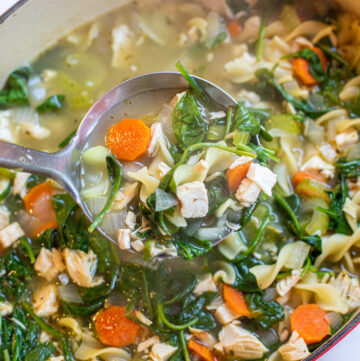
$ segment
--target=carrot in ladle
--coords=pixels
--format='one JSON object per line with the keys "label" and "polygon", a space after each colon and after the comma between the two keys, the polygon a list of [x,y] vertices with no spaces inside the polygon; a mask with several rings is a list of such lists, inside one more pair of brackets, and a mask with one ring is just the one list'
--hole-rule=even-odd
{"label": "carrot in ladle", "polygon": [[223,289],[223,296],[226,304],[232,311],[240,316],[248,317],[249,319],[252,315],[248,308],[244,297],[243,294],[231,286],[227,284],[224,284]]}
{"label": "carrot in ladle", "polygon": [[235,167],[230,169],[230,167],[226,172],[226,174],[228,182],[228,186],[229,190],[231,193],[235,193],[237,190],[242,180],[245,178],[251,164],[251,161],[243,163]]}
{"label": "carrot in ladle", "polygon": [[217,361],[217,358],[209,348],[197,342],[192,339],[188,342],[188,349],[192,352],[196,354],[201,360],[206,361]]}

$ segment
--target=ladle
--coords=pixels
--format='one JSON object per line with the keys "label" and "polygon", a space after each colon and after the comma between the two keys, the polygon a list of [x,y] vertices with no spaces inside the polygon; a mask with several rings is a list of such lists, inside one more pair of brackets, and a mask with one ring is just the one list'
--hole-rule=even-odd
{"label": "ladle", "polygon": [[[91,222],[94,217],[81,196],[80,163],[80,155],[90,136],[100,127],[104,127],[103,120],[113,108],[123,102],[130,103],[132,98],[152,97],[151,101],[155,109],[159,110],[164,101],[164,90],[168,96],[168,102],[176,94],[188,88],[188,84],[180,73],[172,72],[160,72],[145,74],[125,81],[115,87],[99,99],[91,108],[82,120],[74,137],[66,147],[56,153],[47,153],[5,142],[0,140],[0,167],[20,170],[53,179],[65,188],[78,204]],[[237,105],[236,101],[222,89],[207,80],[198,77],[194,77],[205,90],[213,102],[225,109]],[[116,242],[100,228],[100,232],[111,241]]]}

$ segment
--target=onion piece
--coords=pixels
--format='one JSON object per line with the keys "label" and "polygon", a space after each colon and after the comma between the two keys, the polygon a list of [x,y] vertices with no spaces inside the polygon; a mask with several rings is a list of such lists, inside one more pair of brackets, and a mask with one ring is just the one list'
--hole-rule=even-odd
{"label": "onion piece", "polygon": [[121,212],[113,212],[106,215],[105,216],[101,224],[101,229],[107,234],[112,237],[116,236],[118,230],[126,228],[125,221],[126,213],[128,212],[124,211],[119,211]]}
{"label": "onion piece", "polygon": [[159,188],[157,188],[155,192],[156,197],[155,206],[155,210],[158,212],[162,211],[167,210],[173,207],[177,204],[177,200],[176,199],[173,195],[166,192]]}
{"label": "onion piece", "polygon": [[58,287],[58,291],[59,293],[60,299],[66,302],[78,303],[79,304],[83,303],[83,301],[78,291],[78,287],[76,285],[72,284],[68,284],[68,285]]}

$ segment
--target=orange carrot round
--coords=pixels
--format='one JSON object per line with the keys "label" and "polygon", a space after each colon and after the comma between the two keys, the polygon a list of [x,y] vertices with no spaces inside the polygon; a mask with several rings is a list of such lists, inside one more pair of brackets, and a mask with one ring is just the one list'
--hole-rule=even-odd
{"label": "orange carrot round", "polygon": [[239,24],[238,20],[234,19],[227,24],[227,28],[231,36],[236,36],[240,34],[242,29],[240,23]]}
{"label": "orange carrot round", "polygon": [[228,182],[228,186],[229,190],[231,193],[235,193],[237,190],[241,182],[245,177],[248,171],[251,164],[251,161],[249,161],[241,164],[231,169],[229,168],[226,172],[226,174]]}
{"label": "orange carrot round", "polygon": [[110,128],[107,137],[107,145],[111,151],[119,160],[134,161],[146,153],[151,134],[150,128],[140,119],[129,119],[125,118]]}
{"label": "orange carrot round", "polygon": [[96,315],[95,326],[99,339],[104,345],[114,347],[124,347],[135,343],[140,329],[140,325],[126,317],[126,307],[118,306],[112,306],[103,310],[102,310]]}
{"label": "orange carrot round", "polygon": [[224,284],[223,289],[223,296],[226,304],[232,311],[240,316],[248,317],[249,319],[252,315],[248,308],[244,298],[243,294],[231,286],[227,284]]}
{"label": "orange carrot round", "polygon": [[51,198],[54,194],[58,193],[58,191],[48,183],[44,182],[32,188],[26,195],[24,199],[25,208],[29,214],[35,217],[34,228],[31,232],[33,236],[37,236],[49,229],[57,227],[57,223],[55,211],[54,211]]}
{"label": "orange carrot round", "polygon": [[325,179],[320,176],[319,176],[309,173],[301,171],[298,171],[295,175],[293,179],[293,186],[295,187],[305,179],[312,179],[321,183],[325,183]]}
{"label": "orange carrot round", "polygon": [[309,69],[309,65],[307,60],[302,58],[296,58],[292,60],[292,65],[294,72],[296,75],[304,85],[309,85],[307,86],[316,85],[317,81],[310,72]]}
{"label": "orange carrot round", "polygon": [[198,355],[199,358],[204,361],[217,361],[217,359],[216,357],[209,348],[197,342],[192,339],[190,339],[190,341],[188,343],[188,349],[192,352]]}
{"label": "orange carrot round", "polygon": [[295,309],[295,311],[290,315],[291,331],[297,331],[298,335],[303,338],[307,344],[313,344],[322,341],[325,337],[331,333],[331,329],[329,323],[326,318],[326,312],[316,304],[305,304],[307,305],[302,305]]}

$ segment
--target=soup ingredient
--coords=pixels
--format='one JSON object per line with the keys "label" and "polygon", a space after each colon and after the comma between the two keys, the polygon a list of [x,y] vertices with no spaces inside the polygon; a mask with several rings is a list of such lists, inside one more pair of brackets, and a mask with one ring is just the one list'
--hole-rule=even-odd
{"label": "soup ingredient", "polygon": [[108,308],[100,311],[96,317],[95,326],[96,331],[101,342],[105,345],[115,347],[124,347],[135,343],[140,329],[139,324],[127,318],[126,307],[120,306],[111,306]]}
{"label": "soup ingredient", "polygon": [[187,91],[180,99],[175,108],[172,115],[172,124],[175,136],[181,148],[184,149],[194,144],[201,143],[204,138],[207,131],[207,125],[201,113],[195,97],[191,91]]}
{"label": "soup ingredient", "polygon": [[231,193],[235,193],[239,187],[241,182],[246,176],[251,164],[251,161],[247,161],[238,165],[235,165],[235,167],[230,166],[228,170],[226,171],[226,175],[228,182],[228,186],[229,190]]}
{"label": "soup ingredient", "polygon": [[231,36],[235,36],[240,34],[242,29],[242,28],[238,20],[237,19],[233,19],[235,20],[231,20],[227,25],[227,28]]}
{"label": "soup ingredient", "polygon": [[177,196],[181,203],[181,213],[184,218],[199,218],[204,217],[207,215],[209,207],[207,192],[204,183],[196,181],[195,182],[187,183],[182,185],[177,188]]}
{"label": "soup ingredient", "polygon": [[247,317],[251,318],[251,313],[248,308],[244,298],[243,294],[234,288],[229,285],[225,284],[224,283],[223,290],[223,296],[227,306],[235,313],[241,316]]}
{"label": "soup ingredient", "polygon": [[140,119],[129,119],[125,118],[110,128],[108,134],[107,141],[107,145],[118,160],[135,161],[146,153],[151,134],[150,128]]}
{"label": "soup ingredient", "polygon": [[192,339],[189,340],[188,345],[189,350],[197,354],[201,360],[206,361],[216,361],[217,359],[215,355],[213,354],[209,348],[197,342]]}
{"label": "soup ingredient", "polygon": [[0,231],[0,252],[2,252],[16,242],[17,240],[25,235],[25,233],[17,222],[14,222],[4,228]]}
{"label": "soup ingredient", "polygon": [[319,307],[318,305],[314,304],[308,304],[304,305],[300,305],[290,316],[291,329],[299,334],[299,336],[303,338],[307,344],[312,344],[317,343],[323,340],[326,336],[331,334],[331,329],[328,321],[326,317],[326,312]]}
{"label": "soup ingredient", "polygon": [[306,358],[306,357],[310,355],[310,353],[306,344],[304,340],[300,337],[296,331],[294,331],[291,336],[288,342],[279,348],[279,352],[283,360],[288,361],[298,360],[302,360]]}
{"label": "soup ingredient", "polygon": [[298,171],[295,175],[293,179],[293,183],[294,187],[297,187],[303,180],[308,179],[312,179],[318,182],[319,182],[323,183],[323,179],[321,177],[314,175],[313,174],[301,171]]}
{"label": "soup ingredient", "polygon": [[104,217],[110,208],[121,185],[122,177],[122,170],[120,165],[114,155],[109,155],[111,156],[106,156],[106,161],[109,178],[112,185],[108,198],[103,209],[95,219],[88,229],[91,234],[102,221]]}
{"label": "soup ingredient", "polygon": [[57,111],[61,109],[65,102],[65,96],[63,95],[53,95],[46,99],[43,103],[39,105],[36,109],[39,113],[44,113],[52,111]]}

